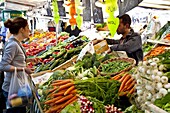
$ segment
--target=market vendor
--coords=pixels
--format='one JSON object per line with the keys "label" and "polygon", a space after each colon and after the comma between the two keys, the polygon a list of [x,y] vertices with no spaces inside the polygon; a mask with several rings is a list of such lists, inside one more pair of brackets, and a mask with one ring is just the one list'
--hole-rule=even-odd
{"label": "market vendor", "polygon": [[71,25],[73,26],[69,25],[68,25],[65,30],[65,32],[69,33],[69,36],[76,36],[77,37],[81,31],[77,26],[78,25]]}
{"label": "market vendor", "polygon": [[142,43],[141,36],[137,33],[135,33],[133,29],[130,27],[131,23],[131,19],[129,15],[127,14],[125,14],[123,15],[119,17],[118,17],[120,21],[117,31],[117,35],[122,34],[122,38],[121,36],[120,40],[108,39],[106,39],[106,40],[109,45],[113,45],[110,47],[110,51],[125,51],[128,57],[133,58],[136,60],[136,64],[138,64],[138,62],[143,60],[143,56]]}

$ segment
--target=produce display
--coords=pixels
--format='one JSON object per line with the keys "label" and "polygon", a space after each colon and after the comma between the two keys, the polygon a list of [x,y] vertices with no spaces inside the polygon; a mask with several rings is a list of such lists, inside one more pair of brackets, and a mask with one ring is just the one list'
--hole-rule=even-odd
{"label": "produce display", "polygon": [[[169,22],[163,26],[155,35],[153,38],[152,36],[153,40],[159,40],[157,41],[164,39],[169,39],[166,37],[170,37],[169,36],[170,31],[169,33],[170,30],[170,22]],[[147,54],[157,45],[146,41],[143,45],[144,56],[145,55]]]}
{"label": "produce display", "polygon": [[[102,113],[109,112],[113,113],[116,111],[119,113],[121,113],[122,110],[131,105],[127,98],[125,100],[123,97],[129,94],[128,96],[134,92],[133,84],[125,90],[127,93],[123,95],[120,92],[124,90],[120,90],[120,85],[122,88],[122,83],[124,84],[127,79],[124,79],[128,75],[128,79],[131,75],[126,74],[124,78],[122,78],[122,81],[115,80],[109,76],[107,76],[101,77],[97,72],[97,67],[99,67],[100,63],[105,61],[113,57],[112,55],[106,54],[107,55],[94,54],[92,55],[88,53],[83,57],[82,61],[77,61],[76,64],[71,67],[67,67],[69,68],[65,70],[58,70],[53,73],[47,82],[40,86],[38,91],[40,95],[40,100],[43,110],[47,113],[51,113],[55,111],[59,111],[67,109],[66,105],[76,101],[78,97],[78,101],[83,96],[85,96],[90,102],[91,107],[90,108],[84,107],[81,103],[79,108],[81,112],[83,110],[88,110],[88,112],[95,112]],[[71,100],[71,98],[75,96],[75,100]],[[123,103],[128,103],[126,104],[121,104]],[[119,98],[123,98],[120,102],[121,99]],[[71,106],[68,107],[71,109]],[[59,103],[57,101],[58,99]],[[51,104],[54,103],[56,104]],[[117,109],[120,108],[122,109]]]}
{"label": "produce display", "polygon": [[136,84],[136,80],[132,77],[132,75],[128,73],[123,71],[124,72],[120,72],[122,73],[115,75],[117,76],[112,77],[111,79],[119,81],[121,84],[119,90],[119,96],[128,96],[132,94],[136,91],[135,84]]}
{"label": "produce display", "polygon": [[[117,106],[122,107],[122,106],[118,100],[119,100],[118,92],[120,84],[118,81],[112,80],[106,78],[100,77],[94,77],[96,78],[91,78],[84,80],[78,80],[74,81],[69,79],[61,80],[57,80],[53,81],[51,85],[54,87],[49,87],[45,90],[43,90],[43,98],[42,105],[44,109],[45,113],[48,113],[59,112],[67,105],[75,101],[79,96],[81,100],[82,98],[78,95],[82,95],[88,98],[91,106],[92,107],[88,108],[86,106],[86,110],[91,111],[91,113],[94,111],[98,113],[101,113],[109,110],[109,106],[106,105],[112,105],[113,107],[113,104]],[[114,108],[115,110],[119,111],[122,109],[116,110],[118,109]],[[81,109],[80,107],[80,109],[85,111],[85,109]],[[110,111],[114,111],[112,110],[110,109]],[[46,94],[44,93],[45,91],[46,93]]]}
{"label": "produce display", "polygon": [[170,33],[170,22],[168,21],[155,35],[154,39],[159,40],[163,37]]}
{"label": "produce display", "polygon": [[99,68],[98,69],[101,75],[114,75],[120,73],[122,71],[126,70],[130,70],[135,64],[135,60],[128,58],[113,58],[115,59],[110,59],[100,64]]}
{"label": "produce display", "polygon": [[[158,45],[150,51],[144,58],[145,61],[148,57],[156,56],[165,52],[165,48],[170,46],[164,45]],[[170,34],[167,34],[165,38],[163,38],[170,41],[169,38],[170,40],[169,36],[170,38]]]}
{"label": "produce display", "polygon": [[[151,103],[153,103],[158,106],[167,111],[170,112],[168,104],[169,104],[169,100],[170,99],[166,98],[169,96],[170,82],[170,73],[169,75],[170,67],[170,60],[169,55],[170,57],[170,53],[169,51],[149,59],[143,62],[140,62],[135,74],[133,74],[133,76],[136,80],[137,82],[136,86],[137,92],[137,96],[136,100],[138,107],[139,107],[143,110],[148,109],[148,105]],[[167,99],[169,99],[164,102],[161,100],[165,98]]]}
{"label": "produce display", "polygon": [[152,50],[155,45],[155,44],[149,42],[145,42],[142,47],[144,54],[148,54],[146,53],[150,52],[151,48]]}
{"label": "produce display", "polygon": [[[170,52],[166,48],[170,46],[158,44],[156,45],[149,42],[144,44],[143,47],[144,52],[147,53],[145,57],[143,62],[139,62],[139,66],[135,66],[135,60],[130,59],[126,58],[116,58],[111,54],[93,54],[87,53],[82,59],[75,62],[70,66],[63,70],[55,70],[56,67],[61,66],[61,64],[69,60],[74,56],[79,54],[82,49],[87,43],[89,40],[85,36],[77,37],[69,37],[64,33],[59,36],[57,46],[56,43],[56,39],[51,37],[55,35],[49,35],[47,43],[43,43],[43,41],[40,37],[36,36],[35,40],[41,39],[39,43],[31,42],[28,44],[24,44],[24,46],[27,50],[27,54],[31,57],[36,57],[41,61],[37,64],[30,64],[28,65],[36,68],[35,73],[41,72],[47,70],[51,70],[51,74],[48,80],[42,84],[38,86],[38,92],[41,106],[44,112],[45,113],[143,113],[146,111],[152,112],[151,105],[156,106],[165,111],[170,112],[170,67]],[[162,39],[164,33],[162,32],[156,36],[160,39],[158,40]],[[167,34],[163,39],[170,40],[170,34]],[[97,26],[98,28],[102,27],[106,27],[105,24]],[[40,36],[45,36],[45,33]]]}
{"label": "produce display", "polygon": [[[74,40],[70,40],[73,42],[69,43],[63,41],[63,40],[58,42],[57,46],[56,43],[56,39],[52,39],[48,45],[46,44],[41,47],[39,47],[39,44],[33,42],[24,46],[25,47],[29,47],[26,52],[28,56],[30,55],[35,57],[39,59],[41,61],[37,64],[35,64],[29,63],[28,65],[29,67],[33,67],[33,65],[36,69],[35,68],[35,73],[47,70],[52,70],[56,67],[73,57],[73,56],[78,55],[82,48],[86,45],[88,40],[85,36],[80,36],[82,37],[78,37],[78,39],[73,41]],[[59,38],[59,40],[63,39],[65,38],[63,37],[67,37],[67,35],[61,35]],[[69,39],[70,38],[66,38],[64,39]]]}

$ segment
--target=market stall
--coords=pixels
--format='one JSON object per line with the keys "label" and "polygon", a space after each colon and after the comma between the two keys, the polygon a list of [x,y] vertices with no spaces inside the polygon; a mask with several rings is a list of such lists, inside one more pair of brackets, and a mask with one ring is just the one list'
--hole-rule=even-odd
{"label": "market stall", "polygon": [[[36,69],[32,76],[32,80],[35,85],[35,89],[33,89],[33,112],[40,113],[142,113],[146,112],[151,113],[165,113],[170,112],[169,98],[170,92],[170,75],[169,71],[170,63],[169,55],[170,41],[170,24],[168,21],[154,36],[154,38],[145,40],[143,45],[144,55],[144,61],[140,62],[138,66],[135,65],[135,59],[119,56],[116,52],[106,53],[109,47],[105,41],[101,42],[96,42],[92,39],[101,38],[114,38],[118,23],[117,19],[112,17],[116,11],[118,6],[127,5],[131,2],[125,2],[119,1],[119,4],[107,0],[106,2],[100,1],[92,1],[92,7],[87,4],[86,10],[93,10],[94,22],[92,27],[77,37],[73,36],[69,36],[69,33],[63,32],[59,33],[57,29],[61,14],[57,13],[61,11],[61,6],[59,9],[57,1],[53,1],[54,17],[56,32],[41,31],[35,29],[29,39],[24,41],[22,45],[26,49],[26,53],[29,58],[35,58],[40,62],[36,63],[28,62],[28,67]],[[70,17],[67,19],[71,26],[77,25],[80,28],[83,24],[81,4],[79,1],[64,1],[64,4],[69,13]],[[95,6],[96,2],[100,2],[101,7],[106,6],[107,10],[103,13],[101,8]],[[35,1],[29,4],[21,3],[23,5],[35,7]],[[99,16],[106,12],[109,17],[104,19]],[[128,11],[129,7],[125,9],[121,13]],[[15,3],[11,0],[6,0],[10,3]],[[88,21],[88,12],[85,16]],[[134,4],[130,4],[131,8],[133,8]],[[142,1],[140,0],[136,4]],[[40,2],[44,4],[44,1]]]}

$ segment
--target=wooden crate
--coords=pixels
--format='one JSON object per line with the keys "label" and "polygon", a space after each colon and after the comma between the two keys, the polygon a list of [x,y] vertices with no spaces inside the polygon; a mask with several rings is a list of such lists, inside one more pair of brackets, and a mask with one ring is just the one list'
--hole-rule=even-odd
{"label": "wooden crate", "polygon": [[44,71],[43,71],[36,73],[31,74],[31,76],[34,77],[32,78],[37,77],[49,72],[53,72],[50,70],[46,70]]}
{"label": "wooden crate", "polygon": [[73,65],[76,61],[78,57],[78,55],[77,55],[75,56],[74,56],[69,60],[60,65],[52,70],[52,72],[56,71],[57,70],[63,70],[71,66],[73,66]]}

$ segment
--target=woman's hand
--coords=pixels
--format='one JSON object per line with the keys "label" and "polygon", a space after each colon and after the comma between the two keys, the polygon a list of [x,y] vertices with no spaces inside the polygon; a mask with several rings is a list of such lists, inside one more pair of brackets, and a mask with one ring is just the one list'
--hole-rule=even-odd
{"label": "woman's hand", "polygon": [[34,68],[30,68],[26,67],[24,68],[26,73],[29,74],[35,73],[34,72]]}
{"label": "woman's hand", "polygon": [[37,58],[27,58],[26,62],[31,62],[37,64],[39,61],[39,59]]}

